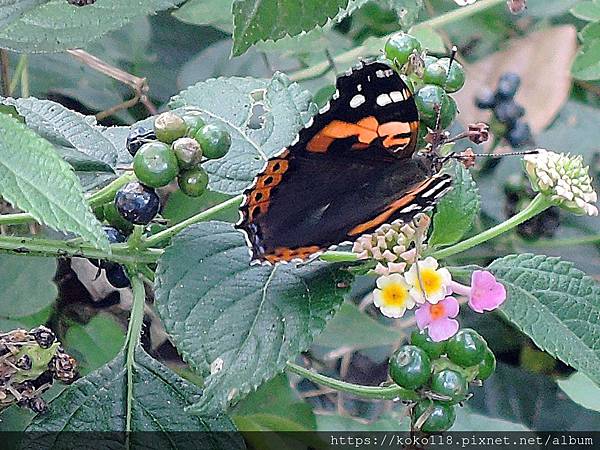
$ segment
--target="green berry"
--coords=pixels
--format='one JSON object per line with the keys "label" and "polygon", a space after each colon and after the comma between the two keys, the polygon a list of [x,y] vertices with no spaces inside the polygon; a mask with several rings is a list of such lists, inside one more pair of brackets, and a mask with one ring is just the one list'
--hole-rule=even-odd
{"label": "green berry", "polygon": [[173,144],[172,148],[181,169],[187,169],[200,164],[202,157],[202,150],[199,143],[195,139],[187,137],[177,139]]}
{"label": "green berry", "polygon": [[448,358],[453,362],[462,367],[471,367],[480,363],[484,358],[487,348],[487,344],[483,338],[475,331],[471,329],[466,328],[459,331],[452,337],[448,341],[446,345],[446,350]]}
{"label": "green berry", "polygon": [[199,197],[205,192],[208,185],[209,178],[205,170],[200,167],[184,171],[178,176],[178,183],[180,188],[183,193],[191,197]]}
{"label": "green berry", "polygon": [[118,212],[113,201],[103,206],[103,212],[105,220],[112,226],[127,235],[130,234],[133,229],[133,224],[122,217]]}
{"label": "green berry", "polygon": [[231,145],[231,136],[227,131],[217,124],[208,124],[203,127],[196,133],[195,138],[199,143],[202,149],[202,152],[205,157],[209,159],[217,159],[226,155]]}
{"label": "green berry", "polygon": [[403,65],[408,61],[409,57],[414,51],[419,52],[421,51],[421,43],[414,37],[403,32],[399,32],[391,36],[387,41],[384,48],[386,57],[393,62]]}
{"label": "green berry", "polygon": [[428,335],[427,331],[423,330],[424,331],[415,330],[411,335],[411,344],[416,346],[424,350],[429,356],[431,360],[439,358],[445,352],[445,341],[438,342],[434,342]]}
{"label": "green berry", "polygon": [[201,112],[191,109],[193,110],[187,110],[179,114],[186,124],[187,127],[186,136],[193,137],[197,132],[201,128],[205,125],[205,123],[201,116]]}
{"label": "green berry", "polygon": [[432,375],[431,390],[433,392],[450,398],[449,403],[456,403],[464,400],[468,392],[468,381],[462,374],[457,371],[449,369],[444,369]]}
{"label": "green berry", "polygon": [[413,409],[413,423],[416,423],[419,418],[424,414],[430,413],[421,426],[421,431],[428,433],[436,433],[446,431],[452,427],[456,419],[455,406],[449,404],[426,399],[417,403]]}
{"label": "green berry", "polygon": [[438,113],[438,106],[439,104],[440,127],[445,128],[451,124],[455,117],[457,112],[457,107],[455,101],[439,86],[431,84],[426,84],[415,94],[415,99],[421,120],[426,125],[431,129],[435,129]]}
{"label": "green berry", "polygon": [[395,383],[404,388],[413,390],[423,385],[429,380],[431,373],[431,365],[430,358],[424,350],[418,347],[411,345],[404,345],[393,354],[389,361],[389,372],[392,379]]}
{"label": "green berry", "polygon": [[446,68],[441,64],[439,59],[432,57],[428,57],[425,61],[425,68],[423,74],[423,81],[427,84],[433,84],[438,86],[443,87],[447,77],[447,72]]}
{"label": "green berry", "polygon": [[495,356],[492,351],[487,347],[483,360],[479,363],[478,368],[478,372],[477,379],[481,380],[485,380],[491,376],[494,372],[496,367],[496,360]]}
{"label": "green berry", "polygon": [[165,112],[156,117],[154,124],[155,135],[158,140],[169,144],[186,134],[188,126],[184,120],[176,114],[172,112]]}
{"label": "green berry", "polygon": [[161,187],[170,183],[177,175],[179,171],[178,161],[172,149],[167,145],[161,142],[151,142],[143,145],[136,154],[133,160],[133,166],[134,172],[139,181],[143,184],[150,187]]}
{"label": "green berry", "polygon": [[456,60],[452,61],[452,65],[450,67],[450,58],[442,58],[439,60],[439,64],[444,67],[445,73],[447,77],[443,86],[446,91],[450,93],[455,92],[459,90],[464,86],[466,77],[464,69],[462,65]]}

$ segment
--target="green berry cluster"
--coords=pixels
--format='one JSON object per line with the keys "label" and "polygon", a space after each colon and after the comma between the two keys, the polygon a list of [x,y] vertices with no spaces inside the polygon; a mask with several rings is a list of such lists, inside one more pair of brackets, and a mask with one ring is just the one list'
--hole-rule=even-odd
{"label": "green berry cluster", "polygon": [[427,433],[445,432],[453,425],[456,415],[455,409],[457,404],[467,399],[469,395],[469,383],[476,380],[483,381],[494,373],[496,363],[494,355],[481,335],[471,329],[462,329],[450,339],[440,342],[434,342],[425,331],[414,331],[411,336],[411,344],[400,347],[389,360],[389,373],[392,380],[400,387],[418,392],[421,399],[413,405],[412,414],[413,427]]}
{"label": "green berry cluster", "polygon": [[399,32],[388,39],[384,49],[386,58],[404,75],[404,79],[413,90],[422,125],[420,132],[420,137],[424,137],[428,129],[447,128],[456,117],[458,111],[456,103],[450,94],[456,92],[462,88],[465,82],[465,73],[461,64],[455,60],[451,62],[449,57],[438,58],[427,54],[423,51],[421,43],[417,38],[403,32]]}
{"label": "green berry cluster", "polygon": [[51,387],[55,380],[68,384],[72,383],[77,377],[77,365],[75,360],[63,350],[52,331],[44,326],[40,326],[29,331],[18,329],[0,334],[0,411],[13,404],[27,408],[37,413],[43,413],[46,409],[46,404],[40,395]]}

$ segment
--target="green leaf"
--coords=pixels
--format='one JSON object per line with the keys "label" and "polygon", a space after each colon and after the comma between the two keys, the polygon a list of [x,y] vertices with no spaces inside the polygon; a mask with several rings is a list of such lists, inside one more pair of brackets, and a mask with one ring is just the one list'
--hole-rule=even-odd
{"label": "green leaf", "polygon": [[[108,364],[74,383],[50,403],[48,413],[36,417],[26,430],[30,432],[45,432],[50,434],[28,433],[27,449],[49,448],[48,439],[52,440],[53,448],[62,448],[72,437],[70,432],[77,431],[122,431],[126,430],[127,391],[131,388],[131,431],[152,431],[132,437],[133,448],[174,448],[185,447],[190,437],[180,431],[205,431],[196,435],[198,448],[217,449],[243,448],[238,438],[232,433],[206,433],[210,431],[236,431],[231,422],[226,416],[199,416],[183,413],[183,409],[198,400],[201,394],[200,389],[184,380],[148,355],[139,346],[136,350],[131,382],[129,387],[124,355],[123,351]],[[115,439],[108,434],[106,439]]]}
{"label": "green leaf", "polygon": [[232,12],[233,0],[190,0],[173,12],[173,16],[182,21],[194,25],[204,25],[213,26],[230,34],[233,29],[233,21]]}
{"label": "green leaf", "polygon": [[206,376],[202,403],[194,410],[222,409],[227,403],[239,399],[282,370],[286,362],[310,346],[315,335],[320,332],[342,302],[343,288],[339,288],[337,283],[349,279],[348,273],[319,262],[297,267],[293,265],[263,266],[251,266],[246,244],[242,235],[229,224],[221,222],[207,222],[192,226],[176,237],[158,262],[156,284],[156,307],[167,331],[185,360],[199,373]]}
{"label": "green leaf", "polygon": [[470,228],[474,220],[478,213],[480,205],[480,199],[477,187],[471,176],[470,172],[461,164],[455,162],[449,171],[453,173],[453,189],[442,198],[436,207],[436,211],[433,217],[433,231],[429,239],[429,246],[449,245],[458,241]]}
{"label": "green leaf", "polygon": [[588,409],[600,412],[600,386],[585,375],[579,372],[576,372],[566,379],[557,381],[559,386],[570,399]]}
{"label": "green leaf", "polygon": [[[456,409],[456,420],[451,429],[452,432],[510,432],[523,432],[530,431],[527,427],[521,424],[512,422],[475,413],[469,408],[461,407]],[[510,445],[506,445],[507,449],[511,447]]]}
{"label": "green leaf", "polygon": [[266,160],[291,143],[301,127],[306,124],[316,111],[316,107],[312,104],[310,93],[301,89],[296,83],[290,83],[286,76],[278,73],[269,81],[238,77],[213,79],[198,83],[173,98],[170,104],[171,108],[193,106],[201,111],[209,122],[218,122],[228,129],[232,138],[232,146],[226,157],[220,160],[210,161],[203,165],[210,175],[209,189],[228,194],[238,194],[251,184],[257,173],[264,167]]}
{"label": "green leaf", "polygon": [[600,3],[596,0],[590,0],[588,1],[582,1],[576,4],[570,11],[574,16],[580,19],[588,21],[595,21],[600,20]]}
{"label": "green leaf", "polygon": [[581,80],[595,80],[600,79],[600,39],[595,39],[589,42],[587,40],[584,45],[579,49],[571,68],[571,72],[574,77]]}
{"label": "green leaf", "polygon": [[401,330],[383,325],[368,315],[364,312],[360,311],[354,303],[344,302],[335,317],[328,323],[326,329],[315,339],[315,344],[331,348],[336,348],[341,345],[357,349],[371,348],[380,346],[393,345],[401,340],[404,334]]}
{"label": "green leaf", "polygon": [[590,23],[583,27],[579,34],[580,39],[586,43],[590,42],[596,39],[600,39],[600,22],[594,22]]}
{"label": "green leaf", "polygon": [[331,19],[337,16],[339,12],[348,6],[348,0],[235,0],[233,5],[234,25],[234,30],[233,34],[234,44],[232,52],[233,56],[238,56],[242,54],[251,46],[260,41],[271,40],[277,40],[286,36],[295,36],[326,24]]}
{"label": "green leaf", "polygon": [[58,52],[73,48],[82,47],[104,35],[109,31],[118,29],[136,18],[175,6],[178,1],[164,0],[102,0],[88,6],[77,8],[66,1],[28,0],[17,2],[13,0],[0,0],[0,47],[15,51],[31,53],[50,52]]}
{"label": "green leaf", "polygon": [[600,315],[600,285],[585,273],[573,267],[572,263],[563,261],[559,258],[541,255],[524,254],[507,256],[494,262],[488,267],[507,289],[508,299],[502,307],[502,311],[508,319],[532,339],[538,347],[588,376],[596,382],[600,382],[600,341],[598,337],[598,322]]}
{"label": "green leaf", "polygon": [[3,104],[14,106],[20,115],[25,118],[26,124],[39,135],[59,147],[65,147],[64,153],[74,150],[87,156],[92,161],[97,161],[100,167],[115,167],[119,159],[119,154],[125,152],[125,148],[119,149],[104,134],[104,127],[98,126],[93,116],[85,116],[77,112],[68,109],[56,102],[29,97],[17,99],[7,98],[2,100]]}
{"label": "green leaf", "polygon": [[396,12],[399,22],[403,29],[409,29],[417,19],[423,7],[423,0],[378,0],[379,3]]}
{"label": "green leaf", "polygon": [[80,368],[80,373],[85,375],[110,361],[117,355],[124,344],[125,339],[125,335],[121,326],[117,323],[113,317],[107,314],[99,314],[95,316],[85,325],[75,324],[69,327],[62,342],[67,352],[77,360]]}
{"label": "green leaf", "polygon": [[438,32],[431,26],[424,24],[419,24],[410,28],[409,33],[418,39],[421,43],[423,48],[428,50],[431,53],[438,53],[442,54],[446,52],[446,47],[443,39],[439,32]]}
{"label": "green leaf", "polygon": [[37,135],[13,117],[0,113],[0,192],[4,198],[16,207],[28,212],[37,220],[57,230],[76,233],[97,247],[107,251],[110,247],[107,238],[98,221],[86,203],[80,183],[68,164],[59,157],[51,144]]}
{"label": "green leaf", "polygon": [[56,270],[56,260],[51,258],[13,256],[15,255],[0,255],[0,283],[2,287],[0,295],[0,315],[2,319],[13,319],[31,315],[39,312],[53,304],[57,297],[59,291],[53,281]]}

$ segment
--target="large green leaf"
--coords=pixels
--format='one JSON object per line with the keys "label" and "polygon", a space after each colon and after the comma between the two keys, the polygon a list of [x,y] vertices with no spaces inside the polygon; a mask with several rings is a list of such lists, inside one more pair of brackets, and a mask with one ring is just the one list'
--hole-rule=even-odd
{"label": "large green leaf", "polygon": [[178,1],[172,0],[101,0],[91,5],[79,8],[69,4],[66,0],[0,0],[0,47],[16,51],[29,53],[46,52],[57,52],[72,48],[82,47],[112,30],[120,28],[136,18],[175,6]]}
{"label": "large green leaf", "polygon": [[172,14],[181,21],[195,25],[208,25],[213,26],[226,32],[231,34],[233,27],[233,21],[232,12],[233,0],[189,0]]}
{"label": "large green leaf", "polygon": [[[43,433],[27,433],[27,449],[58,448],[69,447],[68,443],[78,437],[70,432],[93,431],[122,431],[126,430],[127,410],[131,410],[131,431],[149,431],[153,433],[141,433],[131,436],[131,448],[185,448],[190,436],[180,431],[235,431],[231,421],[225,416],[197,416],[184,413],[183,409],[198,400],[202,394],[200,389],[184,380],[148,355],[139,346],[136,351],[131,380],[132,385],[128,386],[125,353],[121,352],[114,360],[87,376],[78,380],[49,403],[49,413],[36,417],[26,431]],[[196,433],[198,448],[221,450],[244,448],[233,433]],[[106,434],[104,445],[115,439],[115,435]],[[131,399],[127,396],[131,390]]]}
{"label": "large green leaf", "polygon": [[429,246],[449,245],[458,241],[470,228],[479,210],[480,200],[477,187],[471,176],[469,171],[460,163],[454,163],[450,171],[453,175],[453,189],[443,197],[436,207],[436,212],[433,218],[433,231],[429,239]]}
{"label": "large green leaf", "polygon": [[219,409],[247,394],[282,370],[286,362],[310,346],[314,336],[322,330],[342,301],[343,288],[338,287],[338,282],[349,278],[347,273],[319,262],[306,265],[251,266],[247,248],[243,236],[229,224],[221,222],[209,222],[195,225],[176,237],[159,261],[156,285],[156,306],[163,323],[185,360],[198,372],[206,376],[206,385],[199,410]]}
{"label": "large green leaf", "polygon": [[12,116],[0,113],[0,194],[13,205],[32,214],[35,219],[57,230],[76,233],[87,240],[98,248],[109,249],[109,244],[100,224],[87,205],[79,181],[68,164],[61,159],[48,141],[40,137]]}
{"label": "large green leaf", "polygon": [[595,80],[600,79],[600,39],[594,39],[590,41],[586,40],[583,46],[579,49],[571,68],[571,72],[574,77],[581,80]]}
{"label": "large green leaf", "polygon": [[588,21],[595,21],[600,20],[600,1],[596,0],[587,0],[585,1],[581,1],[574,6],[570,11],[574,16],[580,19]]}
{"label": "large green leaf", "polygon": [[4,319],[13,319],[31,315],[40,311],[52,304],[56,299],[58,292],[56,285],[52,281],[56,271],[56,260],[49,258],[33,257],[27,258],[11,255],[0,255],[0,284],[2,288],[0,292],[0,316]]}
{"label": "large green leaf", "polygon": [[600,386],[585,375],[577,371],[568,378],[564,380],[558,380],[558,385],[567,395],[573,401],[588,409],[600,412]]}
{"label": "large green leaf", "polygon": [[244,190],[263,167],[267,159],[291,143],[299,130],[317,110],[311,102],[311,94],[301,89],[296,83],[291,83],[283,74],[275,74],[272,80],[268,81],[237,77],[213,79],[198,83],[173,98],[170,104],[172,108],[191,106],[198,108],[210,122],[219,122],[231,132],[232,146],[227,156],[223,159],[207,162],[204,166],[210,175],[210,189],[229,194],[237,194]]}
{"label": "large green leaf", "polygon": [[542,349],[585,374],[596,382],[600,382],[600,330],[597,325],[600,320],[600,285],[585,273],[573,267],[572,263],[563,261],[559,258],[540,255],[524,254],[508,256],[495,261],[488,267],[507,288],[508,298],[501,309],[507,318],[525,333]]}
{"label": "large green leaf", "polygon": [[335,17],[348,6],[348,0],[236,0],[233,5],[234,23],[234,38],[233,55],[238,56],[242,54],[251,46],[260,41],[280,39],[288,35],[293,36],[312,30],[316,27],[325,25],[329,20]]}

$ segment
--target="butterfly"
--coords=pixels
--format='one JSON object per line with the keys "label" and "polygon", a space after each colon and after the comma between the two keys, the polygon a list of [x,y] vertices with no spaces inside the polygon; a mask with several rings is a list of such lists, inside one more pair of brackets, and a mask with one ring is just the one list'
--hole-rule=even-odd
{"label": "butterfly", "polygon": [[268,161],[265,168],[255,179],[253,185],[244,191],[244,199],[240,207],[240,220],[235,226],[245,234],[253,263],[273,263],[305,260],[335,245],[353,241],[361,235],[375,230],[384,224],[399,220],[407,223],[417,214],[433,207],[437,200],[451,188],[451,175],[439,172],[439,160],[434,153],[416,155],[419,125],[418,111],[413,95],[398,73],[384,62],[364,62],[336,80],[336,90],[330,102],[301,130],[293,143]]}

